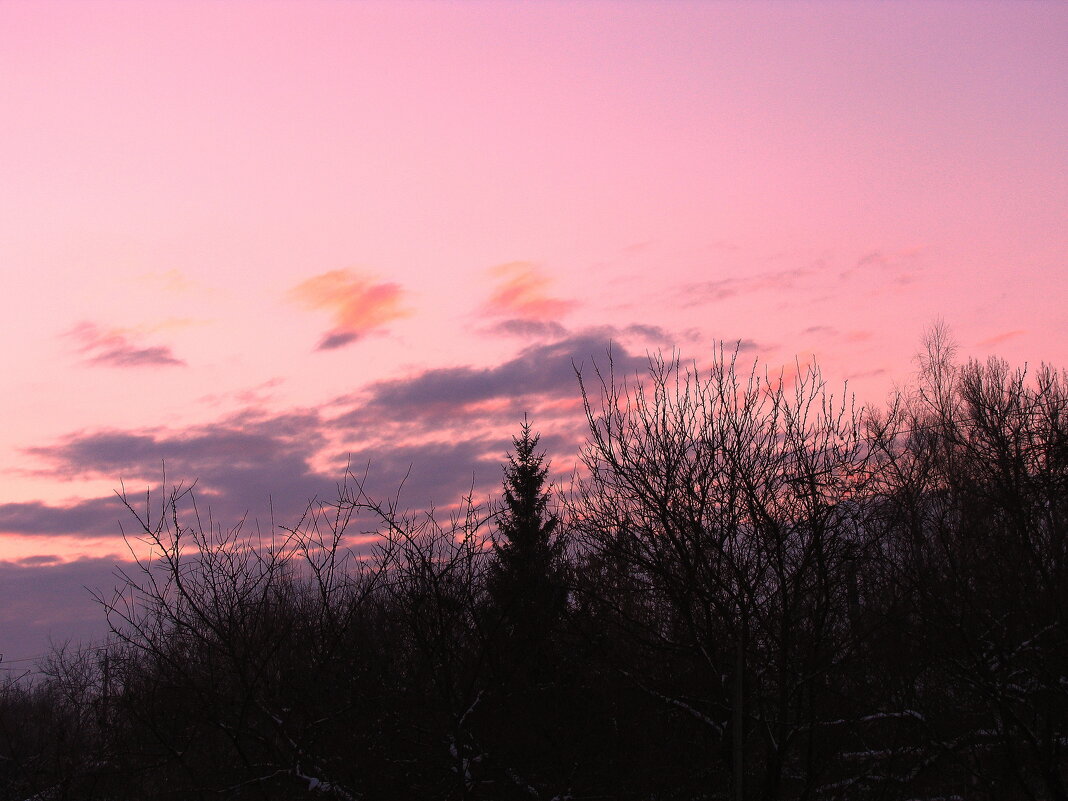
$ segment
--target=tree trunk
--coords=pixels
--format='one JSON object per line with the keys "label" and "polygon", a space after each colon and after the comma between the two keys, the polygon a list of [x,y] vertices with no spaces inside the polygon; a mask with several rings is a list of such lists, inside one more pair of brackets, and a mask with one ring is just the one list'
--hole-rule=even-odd
{"label": "tree trunk", "polygon": [[745,795],[744,766],[744,694],[746,625],[743,614],[739,621],[740,629],[737,642],[734,687],[732,731],[734,794],[735,801],[744,801]]}

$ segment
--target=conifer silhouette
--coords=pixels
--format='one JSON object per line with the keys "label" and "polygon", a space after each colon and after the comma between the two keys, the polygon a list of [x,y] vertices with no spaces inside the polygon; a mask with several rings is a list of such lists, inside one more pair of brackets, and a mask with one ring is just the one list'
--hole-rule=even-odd
{"label": "conifer silhouette", "polygon": [[513,450],[504,469],[502,505],[498,513],[493,547],[496,557],[491,567],[489,589],[497,608],[511,623],[513,629],[534,628],[526,634],[539,633],[559,612],[563,597],[563,583],[560,564],[562,542],[557,535],[560,522],[559,516],[551,509],[551,490],[547,485],[548,467],[544,454],[537,451],[540,435],[533,432],[531,423],[524,417],[520,435],[513,438]]}

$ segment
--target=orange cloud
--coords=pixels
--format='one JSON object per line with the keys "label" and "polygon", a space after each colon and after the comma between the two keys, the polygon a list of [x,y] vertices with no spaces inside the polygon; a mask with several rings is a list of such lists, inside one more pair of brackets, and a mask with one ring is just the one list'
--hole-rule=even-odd
{"label": "orange cloud", "polygon": [[527,320],[553,320],[565,314],[574,306],[574,302],[548,296],[546,291],[551,282],[536,265],[526,262],[512,262],[491,267],[489,271],[499,284],[486,304],[491,314]]}
{"label": "orange cloud", "polygon": [[370,279],[345,270],[334,270],[312,277],[292,289],[289,296],[309,309],[329,309],[334,315],[334,328],[324,336],[316,349],[327,350],[342,347],[383,326],[390,321],[408,315],[408,311],[401,306],[403,290],[397,283],[375,283]]}

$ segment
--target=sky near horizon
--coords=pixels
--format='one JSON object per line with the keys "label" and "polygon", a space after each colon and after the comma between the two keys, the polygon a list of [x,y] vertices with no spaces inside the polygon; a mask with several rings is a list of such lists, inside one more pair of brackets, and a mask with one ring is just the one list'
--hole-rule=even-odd
{"label": "sky near horizon", "polygon": [[610,347],[623,370],[640,370],[647,352],[673,349],[700,362],[723,340],[773,368],[815,358],[834,387],[846,379],[861,401],[879,403],[910,375],[923,329],[942,318],[967,356],[1068,366],[1068,5],[1050,2],[462,2],[45,2],[0,2],[0,259],[4,281],[0,465],[0,650],[10,658],[41,653],[47,640],[98,632],[100,615],[82,585],[106,587],[122,548],[116,487],[138,492],[161,478],[193,480],[223,518],[294,515],[312,495],[328,496],[347,463],[364,466],[385,492],[413,468],[406,496],[413,507],[452,503],[464,489],[497,485],[510,432],[529,411],[565,474],[582,431],[572,359],[586,369]]}

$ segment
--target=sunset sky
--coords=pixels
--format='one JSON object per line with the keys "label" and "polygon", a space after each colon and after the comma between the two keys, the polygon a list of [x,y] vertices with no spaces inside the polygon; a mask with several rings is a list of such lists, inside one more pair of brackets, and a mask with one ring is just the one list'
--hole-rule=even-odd
{"label": "sunset sky", "polygon": [[111,587],[113,564],[125,557],[115,488],[141,494],[150,483],[198,479],[199,496],[221,520],[253,519],[292,522],[311,497],[330,498],[347,462],[368,469],[372,487],[391,493],[411,466],[404,497],[411,507],[447,506],[473,486],[484,496],[498,484],[509,435],[529,411],[561,476],[570,471],[583,433],[573,361],[588,370],[612,348],[618,370],[634,372],[658,349],[706,362],[715,341],[731,342],[772,368],[816,358],[830,382],[876,404],[909,378],[923,329],[941,318],[949,325],[965,356],[1068,366],[1068,4],[1057,2],[274,2],[96,2],[0,2],[0,260],[4,280],[0,462],[0,667],[22,666],[54,640],[102,634],[101,615],[83,587]]}

